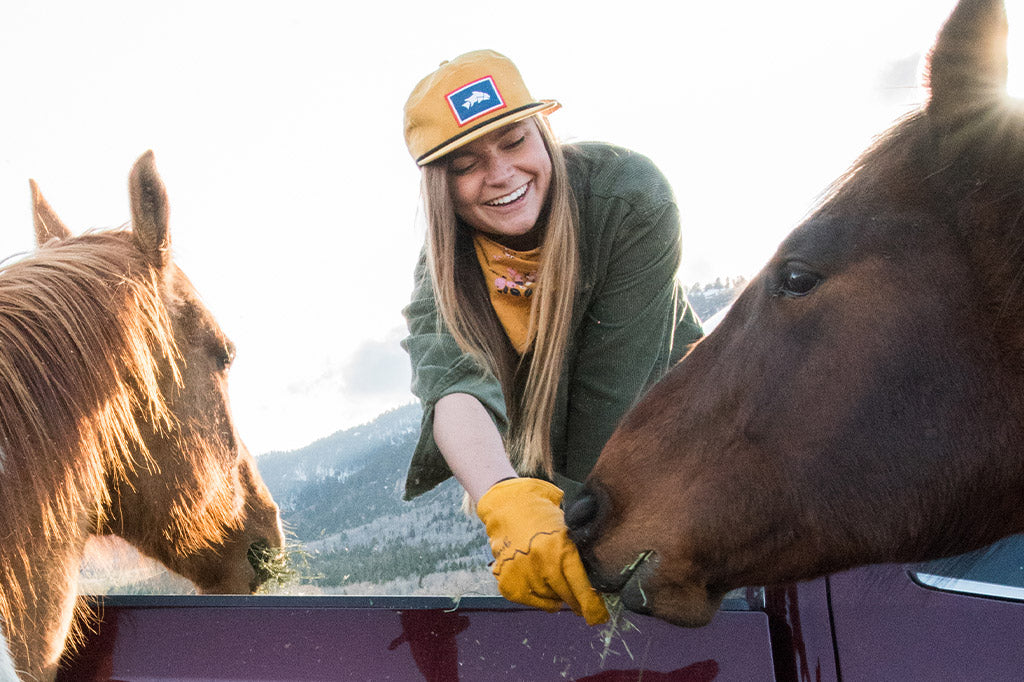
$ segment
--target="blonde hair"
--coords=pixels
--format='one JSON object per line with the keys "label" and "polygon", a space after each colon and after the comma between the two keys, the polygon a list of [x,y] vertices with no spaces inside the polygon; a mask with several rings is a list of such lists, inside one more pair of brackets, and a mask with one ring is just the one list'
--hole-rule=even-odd
{"label": "blonde hair", "polygon": [[578,216],[562,149],[544,116],[533,116],[551,160],[552,174],[546,205],[535,229],[541,230],[541,263],[537,275],[529,320],[527,349],[520,358],[513,348],[490,303],[488,291],[473,249],[472,229],[459,224],[449,189],[447,162],[443,159],[423,167],[422,191],[427,219],[427,255],[439,313],[459,347],[495,376],[503,388],[510,426],[504,442],[512,464],[521,475],[554,474],[550,435],[558,388],[569,340],[572,311],[579,271],[578,246]]}

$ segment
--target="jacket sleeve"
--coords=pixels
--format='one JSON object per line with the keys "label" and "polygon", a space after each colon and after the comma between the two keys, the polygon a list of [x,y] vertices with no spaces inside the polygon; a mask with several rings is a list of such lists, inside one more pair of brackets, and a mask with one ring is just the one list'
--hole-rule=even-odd
{"label": "jacket sleeve", "polygon": [[423,409],[420,435],[413,454],[406,480],[404,499],[411,499],[441,483],[452,475],[434,440],[433,433],[434,406],[439,399],[451,393],[467,393],[477,398],[487,409],[502,435],[507,431],[507,416],[504,398],[501,387],[494,375],[461,350],[447,329],[439,313],[425,254],[421,253],[415,272],[415,283],[411,302],[403,311],[410,333],[401,343],[410,356],[412,374],[412,392],[420,399]]}
{"label": "jacket sleeve", "polygon": [[623,203],[608,229],[615,237],[606,240],[607,251],[599,260],[606,264],[604,272],[597,273],[595,288],[581,322],[569,371],[565,473],[571,480],[583,481],[621,417],[651,383],[658,379],[704,333],[675,278],[681,259],[681,238],[678,211],[674,201],[661,201],[654,205],[626,207]]}

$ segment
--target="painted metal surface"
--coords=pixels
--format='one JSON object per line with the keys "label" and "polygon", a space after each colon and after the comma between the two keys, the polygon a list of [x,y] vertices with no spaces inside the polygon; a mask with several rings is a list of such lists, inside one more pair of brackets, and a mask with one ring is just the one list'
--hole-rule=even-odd
{"label": "painted metal surface", "polygon": [[220,680],[464,680],[572,680],[606,682],[630,680],[696,682],[714,680],[773,680],[774,676],[766,613],[756,611],[721,611],[708,627],[691,631],[633,613],[606,646],[601,628],[590,628],[569,610],[551,614],[515,606],[499,598],[463,598],[455,609],[447,598],[255,597],[138,597],[108,599],[102,607],[102,626],[89,638],[78,655],[69,660],[58,679],[79,681]]}
{"label": "painted metal surface", "polygon": [[1018,680],[1024,678],[1024,603],[947,592],[917,584],[907,567],[890,565],[866,568],[836,575],[830,579],[839,662],[843,680],[899,680],[911,682],[918,680]]}
{"label": "painted metal surface", "polygon": [[816,580],[766,589],[765,607],[769,620],[776,679],[784,681],[819,682],[838,680],[829,608],[829,579],[824,578]]}
{"label": "painted metal surface", "polygon": [[78,656],[68,660],[58,679],[79,681],[308,680],[544,680],[694,682],[715,680],[848,681],[855,680],[1021,679],[1024,674],[1024,602],[967,595],[919,584],[906,566],[878,566],[854,570],[814,581],[768,589],[754,610],[722,610],[708,627],[691,631],[633,613],[606,644],[601,628],[590,628],[568,610],[549,615],[492,597],[466,597],[456,607],[448,598],[288,597],[109,597],[101,608],[103,625],[90,635]]}

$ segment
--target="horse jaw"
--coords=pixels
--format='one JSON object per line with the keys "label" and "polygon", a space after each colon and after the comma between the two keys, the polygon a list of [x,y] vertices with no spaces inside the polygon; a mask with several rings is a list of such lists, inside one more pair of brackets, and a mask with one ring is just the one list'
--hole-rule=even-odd
{"label": "horse jaw", "polygon": [[617,585],[612,593],[619,597],[623,606],[633,612],[653,616],[682,627],[701,627],[709,623],[720,606],[725,592],[711,589],[699,568],[688,562],[672,562],[672,571],[660,570],[663,557],[656,549],[638,554],[635,560],[620,570],[620,577],[626,577],[625,582]]}

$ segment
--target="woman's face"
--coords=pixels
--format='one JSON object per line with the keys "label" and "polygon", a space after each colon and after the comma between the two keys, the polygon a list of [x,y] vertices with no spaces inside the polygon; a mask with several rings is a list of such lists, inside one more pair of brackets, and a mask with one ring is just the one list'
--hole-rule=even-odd
{"label": "woman's face", "polygon": [[530,234],[537,224],[547,197],[552,171],[551,162],[536,121],[530,118],[498,129],[456,150],[448,157],[449,185],[457,215],[470,226],[495,237],[510,246],[532,246],[523,237]]}

